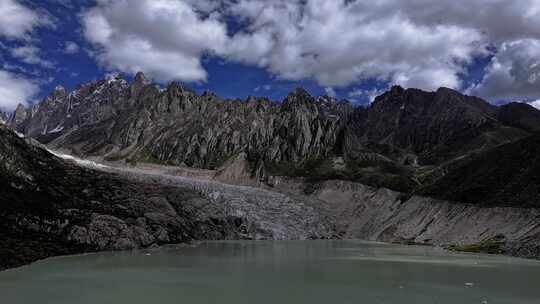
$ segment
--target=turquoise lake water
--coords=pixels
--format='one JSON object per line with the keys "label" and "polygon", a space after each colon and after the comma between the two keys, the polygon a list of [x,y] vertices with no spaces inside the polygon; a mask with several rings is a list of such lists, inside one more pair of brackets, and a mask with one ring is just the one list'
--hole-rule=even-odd
{"label": "turquoise lake water", "polygon": [[0,304],[27,304],[36,303],[73,304],[204,303],[335,303],[415,303],[454,303],[510,303],[540,303],[540,262],[500,256],[457,254],[431,247],[404,246],[356,241],[232,241],[228,242],[207,242],[194,246],[173,246],[141,251],[104,253],[54,258],[0,273]]}

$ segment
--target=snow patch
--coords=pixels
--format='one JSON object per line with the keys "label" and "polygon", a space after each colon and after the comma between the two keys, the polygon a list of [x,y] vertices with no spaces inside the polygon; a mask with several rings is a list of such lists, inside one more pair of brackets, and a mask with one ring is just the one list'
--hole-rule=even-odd
{"label": "snow patch", "polygon": [[46,133],[58,133],[64,130],[64,128],[60,123],[57,127],[52,130],[50,130]]}
{"label": "snow patch", "polygon": [[47,151],[59,158],[70,161],[72,161],[79,165],[84,167],[95,168],[110,168],[109,166],[103,165],[93,161],[88,160],[84,160],[71,155],[61,153],[53,151],[49,149],[47,149]]}
{"label": "snow patch", "polygon": [[68,98],[77,99],[79,98],[79,95],[78,90],[76,90],[72,91],[70,94],[69,92]]}
{"label": "snow patch", "polygon": [[12,131],[20,138],[25,138],[25,135],[15,130]]}

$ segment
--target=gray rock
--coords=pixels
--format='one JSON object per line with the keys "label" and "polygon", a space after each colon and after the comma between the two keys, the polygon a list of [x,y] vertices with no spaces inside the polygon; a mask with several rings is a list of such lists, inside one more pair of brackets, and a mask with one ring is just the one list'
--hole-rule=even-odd
{"label": "gray rock", "polygon": [[486,240],[504,237],[507,253],[519,256],[538,257],[539,247],[540,226],[538,220],[540,216],[540,209],[532,208],[497,207],[483,207],[416,196],[404,199],[402,194],[386,189],[378,189],[354,183],[339,181],[328,181],[323,183],[313,196],[326,202],[335,216],[343,237],[392,242],[426,244],[439,246],[476,244]]}

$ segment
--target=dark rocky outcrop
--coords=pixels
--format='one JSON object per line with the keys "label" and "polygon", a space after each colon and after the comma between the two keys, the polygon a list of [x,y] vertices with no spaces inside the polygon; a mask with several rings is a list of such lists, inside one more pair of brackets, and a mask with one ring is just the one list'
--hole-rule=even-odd
{"label": "dark rocky outcrop", "polygon": [[504,124],[509,126],[513,126],[519,128],[532,132],[536,132],[540,131],[540,112],[530,105],[525,103],[519,103],[513,102],[501,106],[498,113],[498,120]]}
{"label": "dark rocky outcrop", "polygon": [[[376,98],[373,104],[367,110],[363,119],[349,134],[353,140],[359,137],[365,139],[358,144],[362,147],[366,141],[386,146],[386,149],[395,150],[396,156],[404,158],[416,157],[418,165],[436,165],[471,151],[493,147],[502,143],[512,141],[527,135],[522,129],[507,126],[502,122],[497,120],[498,108],[478,98],[464,95],[449,89],[441,88],[435,92],[425,92],[415,89],[409,89],[405,90],[399,87],[394,87],[388,92]],[[351,144],[350,149],[357,148]],[[540,120],[535,122],[540,126]]]}
{"label": "dark rocky outcrop", "polygon": [[449,200],[486,205],[540,207],[540,133],[529,137],[463,158],[453,164],[453,168],[432,184],[425,186],[419,193],[443,198]]}
{"label": "dark rocky outcrop", "polygon": [[97,170],[80,165],[73,161],[60,159],[30,140],[24,139],[0,124],[0,269],[23,264],[49,256],[99,250],[113,250],[141,248],[156,245],[208,239],[294,239],[329,238],[335,235],[331,222],[308,201],[253,188],[241,188],[211,183],[195,183],[191,181],[168,179],[155,175],[119,172],[114,170]]}
{"label": "dark rocky outcrop", "polygon": [[14,111],[9,120],[5,121],[11,126],[20,129],[25,126],[26,123],[29,118],[29,113],[27,109],[22,104],[18,104],[15,111]]}
{"label": "dark rocky outcrop", "polygon": [[9,120],[10,116],[7,112],[3,111],[0,108],[0,124],[6,124]]}

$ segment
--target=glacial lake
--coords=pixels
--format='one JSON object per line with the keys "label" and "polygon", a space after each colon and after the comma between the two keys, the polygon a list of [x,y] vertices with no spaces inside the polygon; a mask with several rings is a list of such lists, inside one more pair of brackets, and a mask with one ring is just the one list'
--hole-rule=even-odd
{"label": "glacial lake", "polygon": [[356,241],[231,241],[227,242],[206,242],[193,246],[171,246],[142,251],[104,253],[54,258],[0,273],[0,303],[11,304],[49,303],[54,304],[78,304],[199,303],[329,303],[333,304],[350,303],[400,303],[429,304],[504,303],[514,304],[529,303],[540,303],[540,262],[499,256],[457,254],[431,247],[395,245]]}

